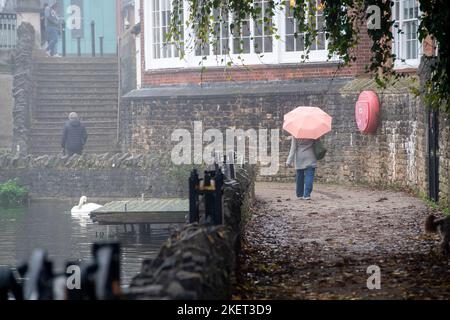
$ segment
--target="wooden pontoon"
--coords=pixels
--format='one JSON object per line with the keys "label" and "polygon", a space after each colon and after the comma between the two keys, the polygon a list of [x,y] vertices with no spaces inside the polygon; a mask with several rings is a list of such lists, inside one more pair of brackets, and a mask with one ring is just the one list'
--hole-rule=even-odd
{"label": "wooden pontoon", "polygon": [[189,200],[181,199],[152,199],[148,200],[116,201],[107,204],[103,207],[91,213],[91,217],[93,221],[104,225],[127,224],[181,224],[186,223],[189,212]]}

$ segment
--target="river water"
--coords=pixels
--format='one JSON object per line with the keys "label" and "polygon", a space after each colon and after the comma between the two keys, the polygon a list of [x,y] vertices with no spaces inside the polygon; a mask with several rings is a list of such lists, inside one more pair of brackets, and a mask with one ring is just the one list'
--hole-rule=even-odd
{"label": "river water", "polygon": [[62,272],[66,261],[88,260],[91,256],[91,247],[94,242],[111,241],[121,243],[121,261],[122,285],[127,286],[133,277],[139,273],[143,259],[153,258],[163,243],[169,237],[171,230],[177,226],[153,226],[151,231],[141,232],[138,227],[126,226],[106,226],[95,224],[88,218],[81,219],[71,216],[70,211],[74,204],[62,202],[36,202],[31,204],[29,208],[10,210],[0,209],[0,266],[7,266],[14,267],[28,260],[32,252],[37,248],[46,250],[50,258],[54,263],[56,272]]}

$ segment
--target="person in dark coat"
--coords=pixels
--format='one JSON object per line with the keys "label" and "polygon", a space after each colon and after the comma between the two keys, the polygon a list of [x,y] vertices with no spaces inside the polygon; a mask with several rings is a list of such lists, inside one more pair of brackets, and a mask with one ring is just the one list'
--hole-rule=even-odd
{"label": "person in dark coat", "polygon": [[88,136],[85,128],[79,119],[78,115],[75,113],[71,113],[69,116],[69,121],[66,122],[64,128],[62,142],[62,147],[65,154],[67,152],[68,156],[72,156],[75,154],[81,155],[84,147],[87,141]]}

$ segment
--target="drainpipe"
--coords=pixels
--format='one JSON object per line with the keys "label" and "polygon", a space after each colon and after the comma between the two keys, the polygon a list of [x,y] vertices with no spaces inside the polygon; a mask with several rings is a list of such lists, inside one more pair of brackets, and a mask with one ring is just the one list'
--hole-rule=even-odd
{"label": "drainpipe", "polygon": [[118,35],[117,40],[117,57],[118,77],[118,90],[117,119],[117,138],[116,136],[117,142],[117,146],[119,146],[120,132],[120,114],[121,94],[121,39],[120,35]]}

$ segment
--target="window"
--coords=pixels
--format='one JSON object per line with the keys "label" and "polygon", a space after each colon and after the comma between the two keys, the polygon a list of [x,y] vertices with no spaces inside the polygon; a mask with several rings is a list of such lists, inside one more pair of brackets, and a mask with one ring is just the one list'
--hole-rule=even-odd
{"label": "window", "polygon": [[[191,36],[200,32],[194,27],[187,27],[184,22],[180,24],[180,36],[184,39],[182,49],[176,44],[168,43],[167,38],[172,11],[172,0],[144,0],[145,28],[145,41],[146,69],[152,69],[209,66],[224,66],[230,62],[249,65],[257,64],[296,63],[302,61],[302,54],[305,48],[304,35],[299,32],[297,23],[290,0],[278,0],[286,3],[282,10],[278,10],[272,18],[269,13],[270,0],[253,0],[255,7],[259,8],[257,17],[253,18],[249,17],[243,21],[240,27],[230,28],[233,24],[233,15],[224,8],[217,8],[211,14],[211,18],[214,22],[213,26],[214,30],[210,35],[210,41],[206,42]],[[316,17],[308,22],[319,31],[317,37],[313,42],[309,55],[309,62],[325,62],[328,58],[327,43],[323,29],[325,23],[320,0],[316,0]],[[184,1],[183,21],[187,20],[189,1]],[[270,34],[275,22],[279,38]],[[184,59],[180,60],[183,52]]]}
{"label": "window", "polygon": [[274,36],[270,35],[270,30],[273,26],[273,22],[267,11],[269,5],[267,0],[255,0],[255,7],[260,8],[260,12],[256,20],[253,24],[254,46],[255,53],[260,54],[265,53],[269,53],[273,52],[273,37]]}
{"label": "window", "polygon": [[210,41],[206,43],[196,40],[195,51],[195,55],[199,57],[208,56],[212,55],[216,56],[229,54],[229,41],[230,37],[229,24],[229,16],[228,12],[224,9],[220,8],[214,10],[213,14],[214,24],[214,31],[211,35]]}
{"label": "window", "polygon": [[[298,22],[294,17],[294,9],[291,4],[292,0],[285,0],[285,11],[283,24],[280,26],[285,29],[281,31],[284,33],[284,39],[282,61],[294,63],[299,61],[305,49],[305,38],[304,34],[300,32]],[[307,22],[309,23],[311,27],[317,30],[317,36],[311,44],[308,62],[320,62],[327,61],[328,57],[328,48],[324,30],[325,22],[322,5],[320,0],[316,0],[316,14],[314,18]]]}
{"label": "window", "polygon": [[[168,36],[172,11],[172,0],[150,0],[150,5],[151,7],[149,11],[151,15],[146,12],[146,21],[149,21],[151,40],[151,59],[153,67],[165,68],[163,67],[174,65],[180,65],[180,59],[183,48],[179,46],[179,44],[168,42]],[[182,19],[179,30],[181,41],[184,37],[184,31],[182,27],[184,19]]]}
{"label": "window", "polygon": [[417,0],[395,0],[393,8],[393,15],[395,20],[393,34],[394,32],[394,54],[397,56],[396,67],[403,68],[412,67],[416,67],[420,64],[421,46],[418,36],[419,16],[419,5]]}

